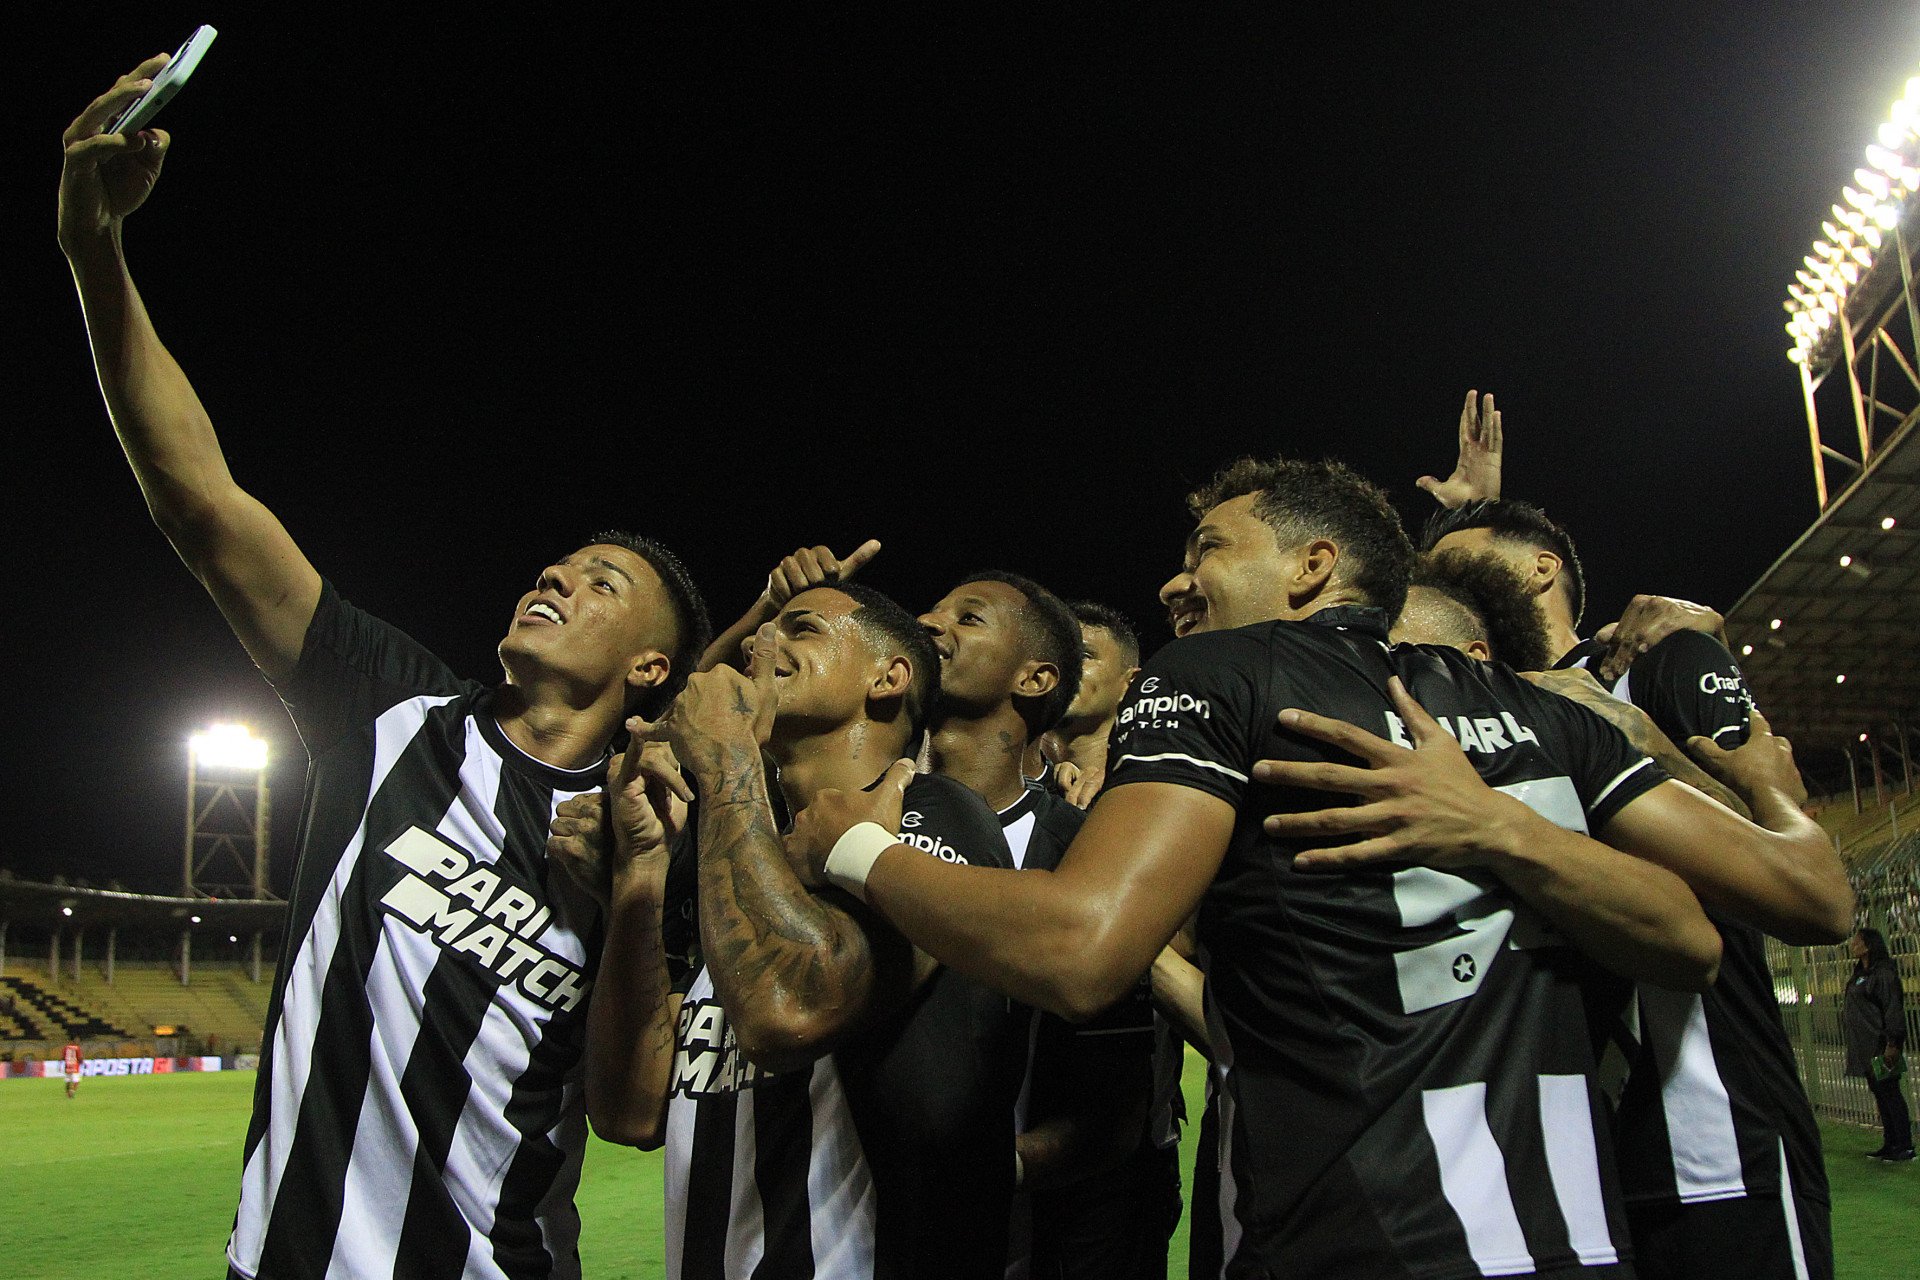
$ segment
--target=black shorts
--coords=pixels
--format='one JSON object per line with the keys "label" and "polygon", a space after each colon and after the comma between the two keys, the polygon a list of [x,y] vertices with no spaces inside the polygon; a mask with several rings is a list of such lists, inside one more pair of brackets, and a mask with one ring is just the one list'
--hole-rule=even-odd
{"label": "black shorts", "polygon": [[1694,1280],[1709,1276],[1727,1276],[1747,1280],[1834,1280],[1829,1203],[1803,1195],[1784,1196],[1776,1191],[1696,1204],[1670,1202],[1630,1203],[1627,1207],[1639,1280]]}

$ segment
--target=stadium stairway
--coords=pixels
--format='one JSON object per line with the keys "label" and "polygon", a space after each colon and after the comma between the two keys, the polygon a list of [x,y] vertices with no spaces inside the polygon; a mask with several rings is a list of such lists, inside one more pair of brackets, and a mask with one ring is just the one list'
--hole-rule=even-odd
{"label": "stadium stairway", "polygon": [[242,973],[209,967],[194,973],[192,984],[182,988],[169,965],[133,963],[118,965],[112,985],[99,970],[86,966],[77,979],[69,971],[53,982],[43,972],[21,973],[10,963],[8,975],[0,978],[0,990],[13,996],[18,1013],[12,1020],[17,1029],[10,1032],[5,1016],[0,1014],[0,1038],[63,1040],[67,1038],[129,1040],[150,1038],[158,1026],[176,1027],[200,1040],[215,1036],[223,1052],[251,1050],[260,1043],[270,989],[269,983],[252,984]]}
{"label": "stadium stairway", "polygon": [[127,1039],[129,1034],[91,1009],[56,991],[47,989],[34,979],[21,976],[0,977],[0,987],[12,998],[16,1010],[32,1015],[39,1028],[41,1038],[60,1038],[91,1039],[106,1038]]}

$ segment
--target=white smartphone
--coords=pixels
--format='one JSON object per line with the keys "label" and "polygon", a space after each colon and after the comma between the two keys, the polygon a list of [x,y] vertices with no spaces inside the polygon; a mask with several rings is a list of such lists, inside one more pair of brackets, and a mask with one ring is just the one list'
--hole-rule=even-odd
{"label": "white smartphone", "polygon": [[106,131],[121,134],[131,134],[146,126],[166,103],[182,88],[218,34],[211,25],[200,25],[188,38],[157,75],[146,92],[123,112]]}

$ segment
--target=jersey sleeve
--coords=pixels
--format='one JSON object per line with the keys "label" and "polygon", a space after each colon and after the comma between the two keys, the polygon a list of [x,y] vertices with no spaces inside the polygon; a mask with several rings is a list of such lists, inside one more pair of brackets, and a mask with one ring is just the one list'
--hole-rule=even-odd
{"label": "jersey sleeve", "polygon": [[1543,724],[1550,726],[1551,737],[1542,744],[1570,777],[1587,818],[1588,831],[1599,832],[1628,804],[1670,777],[1656,762],[1636,749],[1622,732],[1597,713],[1567,698],[1535,690],[1533,694]]}
{"label": "jersey sleeve", "polygon": [[1640,707],[1678,746],[1694,735],[1707,736],[1726,749],[1738,746],[1746,740],[1753,701],[1734,657],[1716,638],[1696,631],[1681,631],[1668,636],[1635,661],[1626,678],[1631,702]]}
{"label": "jersey sleeve", "polygon": [[311,756],[318,756],[339,739],[405,699],[423,695],[456,695],[474,689],[410,636],[347,602],[328,581],[323,581],[320,599],[305,636],[301,657],[293,673],[277,688]]}
{"label": "jersey sleeve", "polygon": [[1207,792],[1238,807],[1245,792],[1263,726],[1255,722],[1263,715],[1269,648],[1261,633],[1243,630],[1188,637],[1166,646],[1144,667],[1123,699],[1110,737],[1106,789],[1134,782],[1169,782]]}
{"label": "jersey sleeve", "polygon": [[899,841],[946,861],[1006,869],[1014,866],[1003,832],[993,811],[972,791],[950,779],[933,775],[917,775],[905,791]]}

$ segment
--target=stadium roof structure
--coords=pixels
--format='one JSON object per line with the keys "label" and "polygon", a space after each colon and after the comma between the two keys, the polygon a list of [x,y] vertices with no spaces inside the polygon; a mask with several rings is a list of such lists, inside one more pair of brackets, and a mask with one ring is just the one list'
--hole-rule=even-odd
{"label": "stadium roof structure", "polygon": [[1813,525],[1764,573],[1727,615],[1728,636],[1760,706],[1773,726],[1801,747],[1849,747],[1866,734],[1903,756],[1909,734],[1920,749],[1920,429],[1917,409],[1878,446],[1855,480],[1828,502]]}
{"label": "stadium roof structure", "polygon": [[282,901],[165,896],[20,880],[0,875],[0,922],[51,928],[125,927],[132,929],[179,929],[191,927],[198,916],[200,927],[228,929],[237,932],[276,931],[283,925],[288,905]]}

